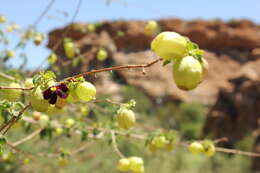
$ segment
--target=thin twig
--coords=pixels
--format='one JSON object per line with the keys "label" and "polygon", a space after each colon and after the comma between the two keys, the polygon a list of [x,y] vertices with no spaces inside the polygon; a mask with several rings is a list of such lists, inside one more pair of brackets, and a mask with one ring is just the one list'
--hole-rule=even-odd
{"label": "thin twig", "polygon": [[55,1],[56,0],[51,0],[44,10],[42,12],[38,17],[35,22],[34,21],[33,27],[35,27],[39,24],[42,19],[46,14],[54,3]]}
{"label": "thin twig", "polygon": [[119,157],[124,158],[125,158],[125,157],[118,148],[116,141],[115,133],[112,129],[111,131],[111,134],[112,144],[114,151],[118,156],[119,154]]}
{"label": "thin twig", "polygon": [[246,152],[248,151],[242,151],[234,149],[223,148],[221,147],[216,147],[216,151],[227,153],[229,153],[241,155],[252,157],[260,157],[260,153]]}
{"label": "thin twig", "polygon": [[27,88],[13,87],[1,87],[0,85],[0,90],[8,90],[12,89],[17,90],[24,90],[22,91],[31,90],[35,87]]}
{"label": "thin twig", "polygon": [[7,132],[16,122],[17,121],[21,118],[22,115],[26,110],[27,109],[32,105],[29,104],[27,105],[19,112],[17,116],[13,116],[7,123],[3,124],[0,128],[0,134],[1,132],[4,136]]}
{"label": "thin twig", "polygon": [[39,134],[42,130],[41,128],[39,129],[38,129],[33,132],[27,136],[17,141],[12,143],[12,146],[16,147],[17,146],[26,142],[30,140]]}
{"label": "thin twig", "polygon": [[65,79],[67,81],[72,81],[76,78],[77,78],[93,74],[101,72],[110,71],[120,70],[129,69],[143,68],[147,68],[157,63],[163,59],[159,58],[151,62],[146,64],[136,65],[125,65],[112,67],[99,69],[96,70],[92,70],[87,72],[81,73]]}

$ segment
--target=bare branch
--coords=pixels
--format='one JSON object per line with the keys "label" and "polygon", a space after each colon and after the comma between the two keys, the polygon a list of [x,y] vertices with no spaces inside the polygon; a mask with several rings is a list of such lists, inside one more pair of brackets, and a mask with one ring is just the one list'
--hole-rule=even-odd
{"label": "bare branch", "polygon": [[124,158],[125,158],[125,157],[118,148],[116,141],[115,133],[112,129],[111,131],[111,134],[112,144],[114,151],[118,156],[119,154],[119,157]]}

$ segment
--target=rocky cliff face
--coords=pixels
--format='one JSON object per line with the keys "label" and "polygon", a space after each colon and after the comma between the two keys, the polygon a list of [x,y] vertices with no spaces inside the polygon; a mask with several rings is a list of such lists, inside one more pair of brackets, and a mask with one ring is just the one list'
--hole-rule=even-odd
{"label": "rocky cliff face", "polygon": [[[195,90],[188,92],[184,92],[178,89],[173,82],[170,65],[163,67],[159,63],[146,70],[146,76],[139,70],[132,71],[128,70],[124,71],[119,71],[115,74],[121,82],[133,85],[139,88],[156,102],[166,102],[174,100],[185,101],[194,101],[214,105],[207,115],[207,119],[204,130],[205,134],[211,133],[215,137],[227,137],[230,139],[229,144],[231,145],[244,136],[248,132],[252,132],[259,127],[260,108],[260,26],[246,20],[231,21],[226,23],[220,20],[210,21],[197,20],[195,21],[185,21],[178,19],[163,19],[158,21],[162,31],[176,31],[188,37],[193,41],[199,44],[201,48],[205,50],[205,58],[209,61],[210,69],[209,77]],[[68,34],[68,37],[72,38],[80,50],[83,57],[78,65],[71,65],[70,60],[65,58],[62,46],[59,47],[56,52],[60,57],[58,61],[58,66],[68,66],[70,70],[61,67],[64,77],[77,73],[97,68],[114,65],[133,64],[147,63],[153,60],[155,56],[149,49],[150,43],[154,36],[149,36],[144,34],[145,21],[115,21],[111,22],[104,22],[94,33],[84,33],[79,29],[86,26],[82,24],[74,25]],[[121,84],[112,79],[108,73],[98,74],[96,78],[90,78],[97,86],[100,93],[109,93],[116,96],[120,89]],[[62,28],[52,31],[49,35],[49,40],[48,47],[52,48],[56,42],[62,35],[62,32],[67,28]],[[96,52],[101,47],[106,48],[109,53],[109,58],[104,62],[100,62],[96,60]],[[259,151],[258,143],[257,139],[255,151]]]}

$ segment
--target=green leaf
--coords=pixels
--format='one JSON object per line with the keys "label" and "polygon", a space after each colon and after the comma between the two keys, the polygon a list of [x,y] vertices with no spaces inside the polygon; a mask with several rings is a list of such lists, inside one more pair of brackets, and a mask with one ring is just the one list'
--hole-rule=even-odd
{"label": "green leaf", "polygon": [[0,146],[3,145],[5,145],[7,142],[6,138],[2,135],[0,135]]}
{"label": "green leaf", "polygon": [[168,60],[166,60],[164,61],[162,66],[164,66],[172,62]]}

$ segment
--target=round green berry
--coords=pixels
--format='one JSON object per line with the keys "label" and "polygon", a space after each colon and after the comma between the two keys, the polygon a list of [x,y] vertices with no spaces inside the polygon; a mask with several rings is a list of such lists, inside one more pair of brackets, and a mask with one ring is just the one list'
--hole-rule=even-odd
{"label": "round green berry", "polygon": [[94,85],[93,85],[89,82],[85,82],[87,81],[80,83],[79,83],[75,90],[76,95],[82,100],[85,101],[90,101],[94,99],[95,99],[96,93],[96,89]]}
{"label": "round green berry", "polygon": [[117,116],[116,117],[119,127],[124,129],[128,129],[134,126],[134,125],[136,121],[135,115],[133,111],[129,109],[124,108],[122,109],[121,109],[117,112]]}
{"label": "round green berry", "polygon": [[199,61],[193,57],[191,56],[185,56],[187,57],[180,58],[175,60],[173,66],[173,74],[174,80],[178,88],[184,90],[191,90],[197,87],[200,82],[201,82],[202,78],[202,67]]}

